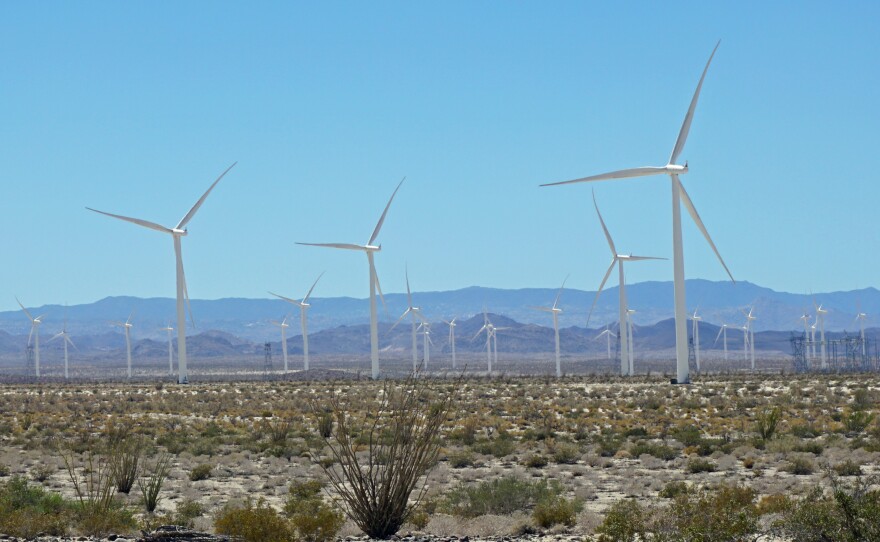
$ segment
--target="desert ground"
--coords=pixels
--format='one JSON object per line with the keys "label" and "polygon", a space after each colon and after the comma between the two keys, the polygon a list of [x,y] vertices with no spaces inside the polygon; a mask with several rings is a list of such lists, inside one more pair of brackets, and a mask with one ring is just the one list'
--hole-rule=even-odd
{"label": "desert ground", "polygon": [[[438,461],[424,481],[427,487],[417,519],[403,526],[400,533],[479,537],[545,532],[584,537],[593,536],[609,508],[625,499],[650,507],[668,503],[682,483],[691,488],[733,486],[752,489],[762,525],[768,527],[779,514],[772,505],[781,495],[794,500],[837,479],[870,479],[880,473],[880,428],[876,419],[880,398],[880,376],[875,374],[797,375],[778,373],[757,375],[723,374],[696,376],[690,386],[672,386],[664,375],[625,378],[606,376],[433,376],[427,379],[433,394],[452,396],[452,405],[443,428]],[[214,532],[216,515],[226,507],[261,499],[279,511],[284,508],[291,482],[326,479],[319,462],[328,458],[318,434],[319,417],[334,395],[347,408],[369,410],[384,384],[356,377],[358,372],[316,371],[262,379],[258,370],[250,380],[228,376],[214,381],[207,375],[186,386],[165,382],[19,382],[0,384],[0,483],[18,476],[73,501],[77,494],[64,461],[80,466],[90,451],[100,456],[109,442],[138,442],[145,474],[166,451],[171,463],[154,515],[145,514],[138,489],[114,495],[132,514],[139,528],[155,526],[188,506],[190,527],[207,532]],[[531,507],[479,514],[464,511],[451,496],[465,488],[512,477],[520,481],[552,483],[562,498],[577,504],[575,520],[543,528],[535,525]],[[347,519],[337,536],[359,536],[357,525]],[[331,491],[324,491],[324,501],[344,506]],[[770,435],[766,434],[767,416],[779,416]]]}

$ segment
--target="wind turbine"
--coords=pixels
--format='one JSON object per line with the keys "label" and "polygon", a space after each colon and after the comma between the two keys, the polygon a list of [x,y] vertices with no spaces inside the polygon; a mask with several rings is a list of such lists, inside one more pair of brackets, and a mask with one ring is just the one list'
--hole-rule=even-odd
{"label": "wind turbine", "polygon": [[752,321],[757,319],[753,314],[753,307],[750,307],[747,314],[743,309],[742,313],[746,316],[747,320],[746,327],[747,325],[747,332],[751,335],[749,340],[750,344],[751,370],[754,371],[755,369],[755,351],[754,330],[752,327]]}
{"label": "wind turbine", "polygon": [[862,346],[862,354],[863,358],[866,357],[866,346],[864,328],[864,322],[867,318],[867,313],[862,312],[859,305],[857,308],[857,314],[856,319],[859,323],[860,327],[860,334]]}
{"label": "wind turbine", "polygon": [[485,331],[487,339],[486,343],[487,349],[487,374],[492,375],[492,339],[495,335],[494,331],[495,329],[493,324],[489,320],[486,312],[484,310],[484,324],[474,336],[472,340],[475,340],[479,335]]}
{"label": "wind turbine", "polygon": [[602,336],[606,336],[607,350],[607,359],[611,361],[611,337],[617,337],[617,335],[610,331],[611,330],[607,328],[594,338],[594,340],[599,340]]}
{"label": "wind turbine", "polygon": [[67,321],[65,316],[64,325],[62,331],[52,337],[49,341],[50,342],[60,338],[62,339],[64,350],[64,378],[67,379],[69,378],[68,344],[76,349],[76,346],[70,338],[69,333],[66,329],[66,325]]}
{"label": "wind turbine", "polygon": [[454,371],[456,368],[456,361],[455,338],[455,329],[456,325],[455,321],[457,317],[453,317],[451,321],[442,321],[449,326],[449,333],[448,340],[451,346],[452,358],[452,367]]}
{"label": "wind turbine", "polygon": [[748,360],[748,352],[749,338],[749,334],[748,319],[746,324],[744,324],[741,329],[742,329],[744,336],[744,345],[743,343],[744,348],[743,353],[744,357],[743,359],[746,363]]}
{"label": "wind turbine", "polygon": [[270,322],[276,326],[280,327],[281,336],[281,340],[282,352],[284,367],[284,372],[288,372],[288,356],[286,334],[286,329],[290,326],[287,323],[287,316],[285,316],[281,322],[275,321]]}
{"label": "wind turbine", "polygon": [[561,370],[560,353],[560,346],[558,320],[558,315],[563,312],[562,309],[558,308],[558,302],[568,277],[566,277],[563,282],[561,287],[558,292],[553,304],[552,307],[532,307],[533,309],[551,313],[553,321],[555,340],[555,349],[556,375],[558,378],[562,376]]}
{"label": "wind turbine", "polygon": [[339,243],[296,243],[302,245],[361,251],[365,253],[368,259],[370,279],[369,285],[370,291],[370,322],[371,344],[371,371],[373,379],[379,379],[378,321],[377,316],[376,291],[377,289],[384,306],[384,301],[374,263],[374,254],[381,251],[381,244],[377,246],[373,244],[378,236],[394,197],[406,178],[404,177],[397,186],[391,196],[370,238],[366,245],[362,245]]}
{"label": "wind turbine", "polygon": [[824,328],[825,314],[827,314],[828,310],[823,308],[821,304],[817,305],[814,299],[814,305],[816,309],[817,316],[816,319],[819,327],[820,335],[821,361],[821,369],[824,370],[827,368],[826,345],[825,338],[825,332]]}
{"label": "wind turbine", "polygon": [[720,42],[719,41],[712,53],[703,71],[667,165],[658,167],[644,167],[615,171],[573,180],[542,185],[547,186],[577,183],[665,174],[670,176],[672,189],[673,241],[674,263],[674,292],[677,370],[677,382],[681,384],[689,383],[688,351],[687,344],[685,284],[680,204],[684,205],[731,279],[735,282],[730,272],[717,249],[678,176],[688,172],[687,161],[683,166],[676,163],[685,145],[705,76]]}
{"label": "wind turbine", "polygon": [[419,325],[419,321],[425,321],[420,308],[413,306],[411,291],[408,279],[408,269],[405,271],[406,277],[407,297],[408,305],[406,309],[400,317],[389,330],[389,332],[395,328],[409,313],[411,317],[412,360],[414,374],[417,370],[418,360],[417,333],[417,328]]}
{"label": "wind turbine", "polygon": [[35,374],[38,379],[41,375],[40,370],[39,328],[42,322],[42,318],[46,315],[40,315],[36,317],[33,317],[16,297],[16,300],[24,313],[31,320],[31,328],[28,339],[28,346],[30,345],[32,337],[34,339],[35,369]]}
{"label": "wind turbine", "polygon": [[692,333],[693,337],[695,352],[695,359],[697,372],[700,372],[701,368],[700,359],[700,352],[699,329],[699,323],[702,319],[702,317],[697,315],[698,307],[694,312],[692,317],[693,327]]}
{"label": "wind turbine", "polygon": [[174,329],[169,322],[168,326],[161,329],[167,332],[168,344],[169,370],[169,375],[173,375],[173,351],[172,336]]}
{"label": "wind turbine", "polygon": [[635,313],[636,311],[632,309],[627,309],[626,314],[626,325],[630,344],[632,347],[629,352],[629,371],[628,373],[631,377],[634,373],[634,324],[633,326],[631,315]]}
{"label": "wind turbine", "polygon": [[217,184],[237,163],[232,163],[214,182],[176,226],[171,229],[153,222],[109,213],[86,207],[89,210],[164,233],[170,234],[173,239],[176,261],[176,303],[178,342],[178,383],[183,384],[188,383],[186,339],[186,321],[184,307],[184,298],[189,309],[191,321],[192,314],[183,266],[181,238],[189,233],[186,227]]}
{"label": "wind turbine", "polygon": [[131,322],[133,311],[125,322],[114,321],[112,324],[119,327],[123,328],[126,342],[127,364],[127,375],[130,380],[132,377],[132,361],[131,352],[130,331],[133,326]]}
{"label": "wind turbine", "polygon": [[304,370],[309,371],[309,349],[307,323],[307,312],[310,306],[308,300],[318,282],[325,272],[322,272],[315,281],[304,298],[299,301],[270,292],[271,295],[295,305],[300,308],[301,325],[303,341],[303,352]]}
{"label": "wind turbine", "polygon": [[[619,319],[622,328],[626,330],[627,312],[627,301],[625,287],[624,261],[659,260],[664,258],[619,254],[601,215],[596,200],[593,190],[593,199],[595,208],[612,255],[612,260],[598,289],[588,316],[587,326],[592,313],[604,286],[616,264],[618,268],[619,282]],[[629,344],[628,332],[620,334],[620,350],[621,376],[631,375],[629,359]]]}
{"label": "wind turbine", "polygon": [[427,373],[430,356],[430,345],[433,345],[433,342],[430,337],[430,324],[427,320],[423,320],[419,327],[422,333],[423,337],[423,343],[424,361],[423,370]]}
{"label": "wind turbine", "polygon": [[721,327],[713,345],[717,343],[719,338],[723,336],[724,358],[725,364],[728,360],[727,336],[727,332],[728,325],[722,322]]}

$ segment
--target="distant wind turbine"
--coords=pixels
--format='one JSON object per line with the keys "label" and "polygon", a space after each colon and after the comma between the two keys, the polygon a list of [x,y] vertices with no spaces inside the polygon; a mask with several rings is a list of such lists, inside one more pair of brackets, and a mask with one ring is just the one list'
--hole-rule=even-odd
{"label": "distant wind turbine", "polygon": [[132,377],[132,359],[131,352],[130,331],[133,326],[131,320],[133,313],[133,311],[125,322],[113,321],[113,325],[123,328],[125,336],[127,360],[127,376],[130,380]]}
{"label": "distant wind turbine", "polygon": [[724,358],[725,364],[728,360],[727,334],[728,325],[722,322],[721,327],[717,336],[716,337],[714,344],[717,344],[719,338],[723,336]]}
{"label": "distant wind turbine", "polygon": [[542,185],[547,186],[577,183],[665,174],[670,176],[672,188],[673,245],[674,261],[674,293],[677,371],[677,383],[682,384],[689,382],[688,351],[687,343],[685,285],[680,205],[683,203],[694,221],[709,244],[732,281],[734,280],[710,236],[678,176],[688,172],[687,161],[683,166],[676,163],[685,145],[705,76],[720,42],[719,41],[712,53],[703,71],[667,165],[658,167],[644,167],[615,171],[573,180]]}
{"label": "distant wind turbine", "polygon": [[[604,286],[616,264],[618,268],[619,284],[619,318],[621,328],[626,329],[627,311],[626,285],[624,266],[625,261],[660,260],[666,258],[627,255],[618,253],[612,238],[604,222],[596,201],[595,192],[593,191],[594,206],[600,221],[603,231],[612,254],[612,260],[598,289],[589,313],[587,321],[588,326],[593,311]],[[628,332],[620,334],[620,352],[621,376],[632,375],[630,368],[629,343]]]}
{"label": "distant wind turbine", "polygon": [[821,361],[821,369],[824,370],[827,368],[827,359],[825,335],[824,325],[825,321],[825,316],[829,310],[823,308],[822,304],[816,305],[815,301],[814,299],[814,304],[817,314],[816,319],[819,327],[820,335]]}
{"label": "distant wind turbine", "polygon": [[594,340],[597,340],[604,336],[606,337],[607,349],[607,359],[611,361],[611,337],[617,338],[617,335],[612,332],[607,328],[594,338]]}
{"label": "distant wind turbine", "polygon": [[696,369],[698,373],[701,371],[700,354],[699,325],[699,323],[703,318],[697,314],[698,308],[694,312],[692,318],[693,324],[693,328],[692,332],[695,352]]}
{"label": "distant wind turbine", "polygon": [[370,322],[371,344],[371,371],[373,379],[378,379],[380,375],[379,366],[378,327],[376,293],[377,289],[380,297],[384,301],[374,263],[374,254],[381,251],[381,245],[373,245],[378,236],[394,197],[406,178],[404,177],[397,186],[391,196],[375,228],[366,245],[362,245],[339,243],[296,243],[302,245],[361,251],[365,253],[368,259],[370,278],[369,284],[370,292]]}
{"label": "distant wind turbine", "polygon": [[310,366],[307,321],[307,312],[310,307],[308,301],[316,285],[325,272],[322,272],[315,281],[304,298],[300,301],[270,292],[269,293],[274,296],[287,302],[295,305],[300,308],[300,314],[303,343],[303,356],[304,370],[308,371]]}
{"label": "distant wind turbine", "polygon": [[563,282],[562,285],[557,294],[552,307],[532,307],[533,309],[551,313],[553,321],[555,340],[555,351],[556,373],[557,378],[562,377],[560,355],[560,345],[558,319],[558,315],[563,312],[558,306],[559,299],[568,277],[566,277]]}
{"label": "distant wind turbine", "polygon": [[626,316],[626,325],[628,333],[630,345],[632,346],[629,353],[629,370],[628,374],[631,376],[634,375],[634,327],[631,315],[637,312],[633,309],[627,309]]}
{"label": "distant wind turbine", "polygon": [[68,344],[76,349],[76,346],[70,338],[69,333],[66,328],[67,320],[65,316],[64,325],[62,331],[52,337],[49,341],[50,342],[60,338],[62,339],[64,351],[64,378],[69,379],[69,367],[68,348]]}
{"label": "distant wind turbine", "polygon": [[285,316],[281,322],[275,321],[270,322],[276,326],[280,328],[281,338],[282,354],[283,358],[284,372],[288,372],[289,368],[288,363],[288,353],[286,335],[286,329],[290,326],[287,323],[287,316]]}
{"label": "distant wind turbine", "polygon": [[477,331],[472,340],[475,340],[478,336],[484,332],[486,333],[487,361],[487,372],[490,376],[492,373],[492,339],[494,336],[494,326],[490,321],[487,314],[484,309],[483,316],[484,314],[484,325]]}
{"label": "distant wind turbine", "polygon": [[173,343],[172,338],[174,329],[169,321],[169,323],[167,326],[161,329],[167,332],[168,346],[169,368],[169,375],[173,375]]}
{"label": "distant wind turbine", "polygon": [[743,309],[742,313],[746,316],[747,320],[747,331],[750,335],[749,342],[750,340],[750,347],[751,369],[753,372],[755,369],[755,351],[754,330],[752,326],[752,321],[757,319],[753,314],[753,307],[750,307],[747,314]]}
{"label": "distant wind turbine", "polygon": [[456,368],[456,360],[455,337],[455,329],[456,325],[455,321],[457,317],[453,317],[451,321],[444,321],[444,323],[448,325],[449,329],[448,341],[451,347],[452,359],[452,367],[454,371]]}
{"label": "distant wind turbine", "polygon": [[398,320],[392,326],[389,331],[393,330],[407,315],[411,315],[412,362],[414,374],[417,370],[418,360],[417,329],[420,321],[424,323],[425,319],[421,313],[421,308],[413,306],[411,291],[408,276],[408,269],[405,270],[407,293],[407,307]]}
{"label": "distant wind turbine", "polygon": [[186,320],[184,308],[184,299],[189,307],[190,317],[192,321],[192,314],[186,282],[182,257],[181,237],[188,235],[187,225],[195,215],[210,193],[219,182],[237,163],[232,163],[214,182],[176,226],[172,228],[165,227],[153,222],[109,213],[86,207],[89,210],[164,233],[170,234],[173,238],[176,261],[176,303],[178,342],[178,383],[183,384],[188,383],[186,339]]}
{"label": "distant wind turbine", "polygon": [[424,358],[423,371],[427,372],[430,358],[430,346],[434,344],[430,337],[430,324],[427,320],[423,320],[418,329],[421,330],[423,337],[423,348]]}
{"label": "distant wind turbine", "polygon": [[16,297],[16,300],[24,313],[28,317],[31,322],[31,327],[28,339],[28,346],[30,346],[32,337],[34,339],[35,369],[35,375],[38,379],[41,375],[40,368],[39,328],[42,322],[42,318],[46,315],[40,315],[36,317],[33,317]]}
{"label": "distant wind turbine", "polygon": [[862,346],[862,354],[863,358],[866,357],[866,347],[864,327],[864,322],[868,317],[866,313],[862,312],[859,304],[857,308],[857,314],[856,319],[859,323],[860,327],[860,334]]}

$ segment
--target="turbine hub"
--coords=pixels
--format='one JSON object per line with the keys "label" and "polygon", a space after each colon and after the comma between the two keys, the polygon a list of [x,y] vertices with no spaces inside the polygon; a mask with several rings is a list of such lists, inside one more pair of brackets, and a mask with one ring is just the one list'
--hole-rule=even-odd
{"label": "turbine hub", "polygon": [[667,164],[666,169],[667,173],[672,174],[686,174],[689,170],[687,163],[685,165]]}
{"label": "turbine hub", "polygon": [[172,229],[172,234],[178,236],[186,236],[188,233],[187,229],[178,229],[174,228],[176,229]]}
{"label": "turbine hub", "polygon": [[364,245],[364,250],[368,252],[377,252],[381,251],[381,245],[377,246],[369,245]]}

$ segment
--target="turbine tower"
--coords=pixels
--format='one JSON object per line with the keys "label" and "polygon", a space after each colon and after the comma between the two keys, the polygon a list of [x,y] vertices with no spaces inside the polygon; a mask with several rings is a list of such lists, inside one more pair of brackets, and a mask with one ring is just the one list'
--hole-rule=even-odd
{"label": "turbine tower", "polygon": [[703,318],[697,314],[698,308],[694,312],[692,317],[693,327],[692,334],[694,343],[695,355],[696,369],[698,373],[701,371],[700,356],[699,326],[699,323]]}
{"label": "turbine tower", "polygon": [[607,328],[594,338],[594,340],[599,340],[602,336],[606,336],[607,358],[609,360],[611,360],[611,337],[617,337],[617,335],[610,331],[611,330]]}
{"label": "turbine tower", "polygon": [[816,319],[819,327],[820,335],[821,361],[821,369],[824,370],[827,368],[827,361],[826,348],[824,324],[825,322],[825,316],[829,310],[823,309],[822,304],[816,305],[814,300],[814,305],[816,309],[817,316]]}
{"label": "turbine tower", "polygon": [[742,327],[744,342],[743,358],[744,362],[748,362],[748,356],[749,334],[748,319],[746,325],[745,323]]}
{"label": "turbine tower", "polygon": [[481,333],[486,332],[487,362],[487,374],[492,375],[492,339],[494,336],[494,326],[490,321],[486,312],[484,310],[484,324],[474,336],[472,340],[475,340]]}
{"label": "turbine tower", "polygon": [[629,366],[628,368],[630,377],[634,374],[634,327],[631,315],[637,312],[633,309],[627,309],[626,316],[626,327],[631,347],[629,353]]}
{"label": "turbine tower", "polygon": [[629,338],[626,330],[627,314],[627,303],[625,283],[624,261],[659,260],[666,258],[627,255],[618,253],[612,238],[605,224],[597,204],[594,190],[593,199],[595,208],[612,255],[612,260],[598,289],[589,313],[587,321],[588,326],[593,311],[604,286],[616,264],[618,268],[619,292],[619,315],[620,327],[624,330],[620,336],[620,352],[621,376],[632,375],[629,351]]}
{"label": "turbine tower", "polygon": [[128,379],[132,379],[132,359],[131,352],[130,331],[133,326],[131,322],[133,311],[125,322],[114,321],[112,324],[119,327],[123,328],[126,342],[127,364],[127,375]]}
{"label": "turbine tower", "polygon": [[302,245],[361,251],[366,254],[369,266],[370,312],[371,354],[371,373],[373,379],[378,379],[380,374],[379,367],[378,326],[376,295],[377,289],[384,306],[384,301],[374,263],[374,255],[381,250],[381,244],[377,246],[373,244],[378,236],[394,197],[406,178],[404,177],[397,186],[391,196],[370,238],[366,245],[362,245],[339,243],[296,243]]}
{"label": "turbine tower", "polygon": [[743,312],[747,319],[747,333],[751,334],[749,339],[750,345],[751,369],[753,372],[755,369],[755,349],[754,330],[752,327],[752,321],[757,319],[753,314],[753,307],[750,307],[748,313]]}
{"label": "turbine tower", "polygon": [[863,358],[866,357],[866,347],[864,327],[864,322],[867,318],[867,314],[861,311],[860,306],[857,309],[857,314],[856,319],[859,323],[860,327],[860,334],[862,346],[862,354]]}
{"label": "turbine tower", "polygon": [[169,375],[173,375],[173,343],[172,338],[174,329],[169,321],[169,323],[166,327],[161,329],[167,332],[168,344],[169,371]]}
{"label": "turbine tower", "polygon": [[411,291],[408,279],[408,269],[405,271],[406,275],[407,299],[408,305],[406,309],[395,323],[389,330],[389,332],[395,328],[409,313],[411,317],[412,360],[413,370],[414,374],[417,370],[418,360],[417,329],[420,321],[424,323],[425,319],[421,313],[421,308],[413,306]]}
{"label": "turbine tower", "polygon": [[457,317],[453,317],[451,321],[442,321],[449,326],[449,331],[448,340],[451,346],[452,360],[452,367],[454,371],[456,368],[456,361],[455,338],[455,329],[456,325],[455,321]]}
{"label": "turbine tower", "polygon": [[287,344],[286,335],[286,329],[290,326],[287,323],[287,316],[285,316],[281,322],[275,321],[270,322],[276,326],[280,327],[283,364],[285,373],[289,371],[288,360]]}
{"label": "turbine tower", "polygon": [[542,185],[547,186],[665,174],[670,176],[672,191],[673,242],[674,264],[674,293],[677,371],[677,383],[682,384],[689,383],[688,350],[687,344],[685,284],[680,204],[684,205],[729,276],[735,282],[680,180],[679,176],[688,172],[687,162],[683,165],[676,164],[685,145],[705,76],[720,42],[719,41],[712,53],[703,71],[667,165],[658,167],[644,167],[615,171],[573,180]]}
{"label": "turbine tower", "polygon": [[424,359],[423,370],[427,373],[430,357],[430,346],[434,344],[430,337],[430,324],[427,320],[423,320],[419,326],[419,330],[421,330],[423,337],[423,345]]}
{"label": "turbine tower", "polygon": [[176,306],[178,341],[178,384],[188,383],[186,337],[186,320],[184,308],[184,299],[189,309],[191,321],[192,314],[183,266],[181,238],[189,233],[186,227],[217,184],[237,163],[234,163],[222,173],[174,228],[168,228],[153,222],[109,213],[86,207],[89,210],[171,235],[173,239],[176,262]]}
{"label": "turbine tower", "polygon": [[50,342],[60,338],[62,339],[64,351],[64,378],[69,380],[69,367],[68,348],[68,344],[76,349],[76,346],[70,338],[69,333],[66,329],[66,325],[67,321],[65,316],[63,330],[48,340]]}
{"label": "turbine tower", "polygon": [[35,369],[35,375],[38,379],[41,375],[40,368],[39,328],[42,322],[42,318],[46,315],[40,315],[36,317],[33,317],[16,297],[16,300],[24,313],[28,317],[31,322],[31,327],[28,339],[28,346],[30,346],[32,337],[34,339]]}
{"label": "turbine tower", "polygon": [[724,358],[725,364],[728,360],[727,334],[728,325],[722,322],[721,327],[713,345],[717,343],[719,338],[723,336]]}
{"label": "turbine tower", "polygon": [[322,272],[315,281],[304,298],[300,301],[269,292],[273,296],[295,305],[300,308],[301,327],[303,342],[303,354],[304,370],[308,371],[310,366],[309,357],[308,328],[307,330],[307,312],[310,307],[308,300],[312,293],[316,285],[325,272]]}
{"label": "turbine tower", "polygon": [[558,321],[558,315],[563,312],[562,309],[558,308],[558,302],[568,276],[563,281],[562,285],[557,294],[552,307],[532,307],[533,309],[551,313],[553,321],[555,340],[555,351],[556,373],[557,378],[562,377],[560,355],[560,345]]}

